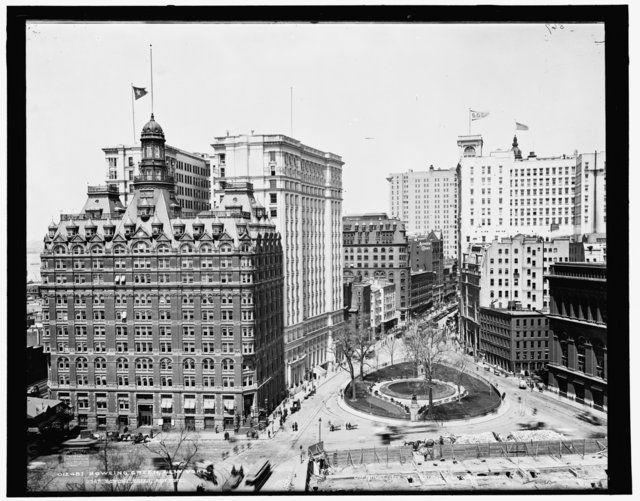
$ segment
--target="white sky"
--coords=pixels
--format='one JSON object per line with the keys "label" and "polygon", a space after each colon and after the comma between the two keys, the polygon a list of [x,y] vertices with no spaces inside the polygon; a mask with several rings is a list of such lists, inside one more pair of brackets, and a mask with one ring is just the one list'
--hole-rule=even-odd
{"label": "white sky", "polygon": [[[106,166],[102,146],[132,142],[131,84],[149,87],[149,43],[153,43],[155,117],[163,128],[169,144],[193,151],[210,152],[214,136],[251,132],[290,134],[290,86],[294,87],[294,137],[308,145],[343,156],[344,213],[389,211],[387,174],[412,169],[455,167],[458,158],[457,135],[468,133],[468,108],[492,113],[488,118],[474,122],[473,133],[483,133],[486,151],[510,147],[516,120],[530,126],[530,132],[518,132],[522,151],[534,150],[540,155],[605,149],[604,50],[604,29],[598,25],[568,25],[551,31],[543,25],[524,25],[272,24],[30,24],[27,33],[27,90],[28,240],[41,239],[50,220],[62,212],[79,212],[84,202],[87,184],[105,184]],[[136,136],[150,114],[150,95],[136,102]]]}

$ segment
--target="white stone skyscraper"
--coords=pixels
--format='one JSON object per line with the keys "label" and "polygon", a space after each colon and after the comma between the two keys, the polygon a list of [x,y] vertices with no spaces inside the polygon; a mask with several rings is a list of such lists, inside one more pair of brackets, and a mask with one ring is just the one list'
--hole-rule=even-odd
{"label": "white stone skyscraper", "polygon": [[325,370],[332,359],[331,347],[334,333],[343,328],[342,249],[342,160],[340,156],[310,147],[290,137],[275,135],[245,135],[217,137],[212,145],[214,152],[212,163],[216,179],[245,180],[253,183],[256,200],[264,204],[282,237],[285,275],[285,344],[286,380],[290,387]]}
{"label": "white stone skyscraper", "polygon": [[444,256],[448,258],[456,258],[458,245],[457,238],[457,213],[458,195],[456,173],[456,169],[435,169],[431,165],[428,171],[410,171],[390,174],[386,179],[390,184],[390,209],[391,217],[396,217],[405,222],[408,235],[427,235],[432,231],[442,233]]}

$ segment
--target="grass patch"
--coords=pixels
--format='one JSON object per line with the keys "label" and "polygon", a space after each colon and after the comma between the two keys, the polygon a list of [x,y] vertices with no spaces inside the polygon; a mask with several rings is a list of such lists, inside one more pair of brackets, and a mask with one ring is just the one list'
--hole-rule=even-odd
{"label": "grass patch", "polygon": [[347,404],[353,408],[362,412],[383,417],[398,419],[409,419],[410,415],[401,408],[389,402],[376,397],[372,395],[368,392],[368,386],[360,381],[356,381],[356,400],[351,400],[351,382],[346,388],[344,393],[345,397],[344,399]]}

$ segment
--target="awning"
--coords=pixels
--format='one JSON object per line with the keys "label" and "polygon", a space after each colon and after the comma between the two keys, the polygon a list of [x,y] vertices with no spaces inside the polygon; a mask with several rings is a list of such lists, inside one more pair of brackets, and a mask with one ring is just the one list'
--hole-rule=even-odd
{"label": "awning", "polygon": [[223,405],[226,410],[228,410],[232,411],[235,407],[235,398],[233,397],[223,397]]}
{"label": "awning", "polygon": [[213,398],[205,398],[203,402],[203,408],[206,409],[215,409],[215,399]]}
{"label": "awning", "polygon": [[[169,408],[173,407],[173,402],[172,398],[162,398],[161,403],[161,407],[164,408]],[[186,407],[186,403],[190,400],[194,402],[195,405],[195,400],[191,399],[185,399],[185,405]]]}
{"label": "awning", "polygon": [[326,374],[327,372],[326,370],[319,366],[317,366],[313,368],[313,372],[318,376],[322,376]]}
{"label": "awning", "polygon": [[184,403],[184,409],[195,409],[196,407],[196,403],[195,398],[185,398]]}

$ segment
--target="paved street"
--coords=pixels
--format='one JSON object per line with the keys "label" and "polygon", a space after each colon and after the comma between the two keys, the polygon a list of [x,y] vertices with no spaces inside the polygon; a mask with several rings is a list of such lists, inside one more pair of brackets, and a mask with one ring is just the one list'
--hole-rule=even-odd
{"label": "paved street", "polygon": [[[195,490],[197,485],[205,485],[207,490],[219,490],[233,467],[243,465],[246,472],[251,464],[263,458],[270,460],[274,472],[264,487],[265,490],[287,490],[299,484],[306,471],[306,461],[300,461],[301,451],[305,456],[308,447],[322,439],[325,450],[367,448],[381,443],[376,433],[388,424],[374,417],[366,418],[358,416],[339,402],[339,390],[350,380],[347,372],[338,370],[316,380],[317,392],[305,400],[301,399],[301,410],[289,416],[282,428],[275,431],[270,439],[263,434],[259,440],[238,439],[232,443],[223,440],[221,433],[199,432],[199,451],[195,459],[215,461],[215,469],[220,481],[218,486],[200,480],[190,471],[185,472],[180,484],[180,490]],[[586,438],[595,433],[606,433],[606,416],[603,425],[598,426],[579,420],[576,416],[580,411],[549,393],[518,389],[518,378],[497,376],[472,362],[469,371],[489,379],[506,393],[505,403],[497,414],[444,425],[400,423],[401,435],[395,443],[450,434],[468,434],[491,431],[505,435],[520,429],[519,425],[535,421],[545,422],[545,429],[556,430],[571,438]],[[58,472],[80,470],[100,470],[96,456],[84,456],[78,459],[66,455],[63,464],[58,464],[57,455],[37,458]],[[136,451],[145,457],[144,468],[158,467],[150,452],[142,446],[114,442],[114,448],[125,453]],[[384,340],[377,342],[377,361],[381,365],[389,361],[389,354],[381,348]],[[396,363],[404,357],[402,342],[393,355]],[[329,422],[342,425],[341,429],[333,432],[329,431]],[[357,429],[349,431],[343,426],[348,422],[358,425]],[[61,476],[57,481],[63,483],[75,479]],[[295,421],[300,429],[294,433],[291,426]],[[532,415],[533,408],[537,408],[537,416]],[[438,324],[447,322],[445,317]],[[170,483],[163,488],[172,488]]]}

